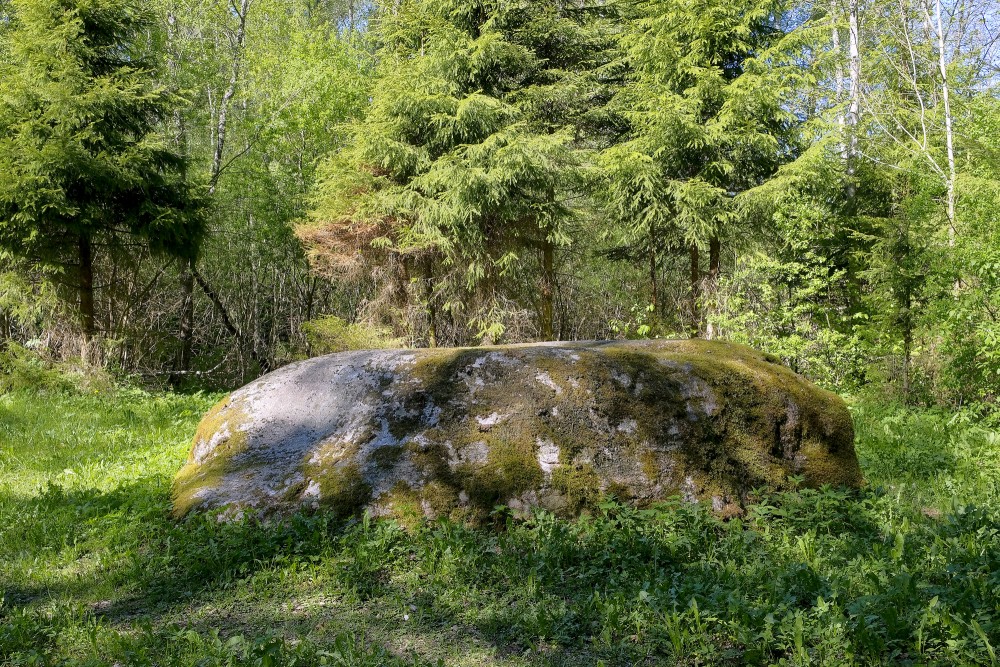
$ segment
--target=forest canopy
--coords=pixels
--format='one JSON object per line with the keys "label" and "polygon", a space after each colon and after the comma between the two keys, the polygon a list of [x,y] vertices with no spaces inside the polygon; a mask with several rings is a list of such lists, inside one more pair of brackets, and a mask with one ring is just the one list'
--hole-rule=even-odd
{"label": "forest canopy", "polygon": [[786,0],[408,0],[368,3],[339,0],[13,0],[0,4],[0,330],[8,358],[30,353],[54,363],[75,357],[152,385],[229,387],[298,358],[351,347],[468,345],[546,340],[700,336],[745,342],[777,355],[795,370],[841,392],[873,389],[911,402],[994,409],[1000,387],[1000,117],[997,7],[984,0],[833,0],[827,3]]}

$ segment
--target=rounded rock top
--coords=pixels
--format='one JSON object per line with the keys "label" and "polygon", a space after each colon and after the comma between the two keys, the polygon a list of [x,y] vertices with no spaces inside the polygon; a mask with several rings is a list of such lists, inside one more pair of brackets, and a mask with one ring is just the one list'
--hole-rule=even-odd
{"label": "rounded rock top", "polygon": [[797,375],[770,356],[739,344],[694,340],[560,342],[487,347],[380,350],[339,353],[297,362],[264,376],[227,396],[204,417],[195,435],[188,461],[174,480],[174,514],[179,517],[198,508],[267,515],[306,509],[411,519],[446,516],[475,523],[503,504],[519,515],[539,507],[563,515],[577,515],[607,495],[642,506],[677,495],[691,502],[706,502],[722,513],[738,513],[754,490],[778,491],[790,487],[792,476],[807,486],[835,485],[858,486],[863,482],[855,451],[852,419],[842,399]]}

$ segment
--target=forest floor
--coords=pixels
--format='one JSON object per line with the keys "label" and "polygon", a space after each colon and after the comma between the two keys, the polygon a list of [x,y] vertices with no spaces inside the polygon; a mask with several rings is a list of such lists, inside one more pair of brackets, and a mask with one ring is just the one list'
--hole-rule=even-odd
{"label": "forest floor", "polygon": [[0,665],[487,665],[996,664],[1000,643],[1000,433],[942,412],[854,404],[858,450],[869,485],[861,492],[803,490],[766,499],[741,519],[723,522],[694,505],[672,505],[641,511],[607,503],[598,516],[566,522],[543,514],[522,523],[503,519],[489,531],[440,522],[406,530],[391,522],[335,523],[322,516],[302,516],[279,524],[221,523],[205,516],[175,523],[169,516],[169,489],[200,416],[218,398],[122,391],[107,395],[13,393],[0,397]]}

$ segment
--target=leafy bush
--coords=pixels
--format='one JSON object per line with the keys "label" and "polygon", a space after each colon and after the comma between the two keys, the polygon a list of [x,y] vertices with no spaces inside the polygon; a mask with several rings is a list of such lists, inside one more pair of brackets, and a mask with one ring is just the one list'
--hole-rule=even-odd
{"label": "leafy bush", "polygon": [[392,337],[391,329],[359,323],[349,323],[339,317],[330,315],[311,320],[303,324],[302,329],[307,341],[307,356],[317,356],[337,352],[356,350],[390,348],[403,346],[403,340]]}
{"label": "leafy bush", "polygon": [[22,390],[61,391],[71,390],[74,386],[71,380],[57,367],[32,350],[9,341],[5,350],[0,351],[0,393]]}
{"label": "leafy bush", "polygon": [[85,366],[77,361],[53,362],[38,352],[13,342],[8,342],[5,349],[0,352],[0,393],[19,391],[40,392],[69,392],[74,391],[94,393],[104,393],[114,388],[115,384],[110,375],[103,369]]}

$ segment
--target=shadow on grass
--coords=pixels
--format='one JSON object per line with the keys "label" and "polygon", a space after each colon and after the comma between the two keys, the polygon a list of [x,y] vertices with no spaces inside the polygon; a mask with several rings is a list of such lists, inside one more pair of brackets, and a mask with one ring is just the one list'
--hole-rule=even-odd
{"label": "shadow on grass", "polygon": [[[322,641],[327,632],[360,631],[388,644],[431,647],[443,641],[468,644],[530,664],[569,664],[586,655],[613,664],[700,652],[720,665],[768,662],[791,654],[797,617],[811,619],[815,631],[845,623],[842,649],[880,661],[916,645],[930,601],[957,619],[987,618],[1000,580],[1000,557],[993,513],[976,509],[919,524],[902,545],[878,525],[879,507],[889,499],[877,492],[802,491],[758,506],[745,522],[722,523],[701,508],[678,504],[644,511],[608,504],[602,517],[569,522],[543,515],[527,522],[509,522],[494,530],[475,530],[448,523],[427,524],[408,532],[390,522],[339,523],[320,515],[296,515],[275,523],[224,523],[203,515],[177,524],[168,517],[168,500],[161,481],[149,480],[105,492],[69,491],[53,486],[38,496],[0,498],[0,512],[7,515],[4,555],[14,569],[50,559],[51,576],[37,584],[28,576],[5,587],[6,607],[43,606],[50,601],[72,599],[114,627],[145,618],[154,625],[181,621],[203,632],[221,626],[225,633],[281,631]],[[818,613],[824,599],[838,601],[839,612],[824,621]],[[997,624],[986,624],[983,632],[996,640]],[[926,559],[933,547],[938,565]]]}

